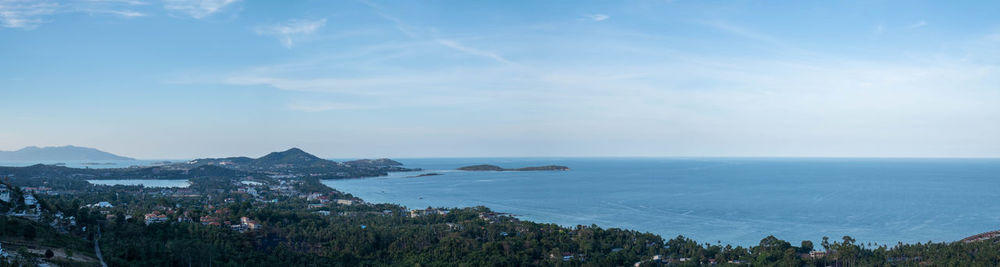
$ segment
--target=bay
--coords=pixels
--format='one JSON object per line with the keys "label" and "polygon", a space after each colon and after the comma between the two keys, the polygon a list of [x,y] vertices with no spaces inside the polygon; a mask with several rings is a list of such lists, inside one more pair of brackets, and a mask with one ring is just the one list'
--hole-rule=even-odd
{"label": "bay", "polygon": [[[400,159],[408,167],[425,168],[422,172],[394,173],[386,177],[323,181],[326,185],[376,203],[396,203],[412,208],[485,206],[498,211],[512,213],[523,219],[571,226],[593,224],[656,233],[668,238],[683,235],[702,242],[750,245],[771,234],[796,244],[802,240],[820,241],[824,235],[836,240],[847,234],[860,241],[887,244],[958,240],[967,236],[1000,228],[1000,189],[1000,159],[882,159],[684,158],[443,158],[439,159]],[[453,171],[459,167],[474,164],[493,164],[509,168],[555,164],[569,166],[571,171],[497,172],[475,172]],[[409,177],[430,172],[445,174],[437,176]]]}

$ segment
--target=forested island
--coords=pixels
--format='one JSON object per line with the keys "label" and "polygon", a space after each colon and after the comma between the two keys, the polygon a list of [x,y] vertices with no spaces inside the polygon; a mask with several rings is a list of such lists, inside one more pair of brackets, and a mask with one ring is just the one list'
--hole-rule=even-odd
{"label": "forested island", "polygon": [[565,166],[552,165],[542,166],[527,167],[517,168],[503,168],[499,166],[486,164],[476,165],[461,167],[456,170],[469,171],[566,171],[570,169]]}
{"label": "forested island", "polygon": [[[484,208],[405,207],[393,204],[371,203],[320,184],[320,178],[350,178],[350,174],[371,175],[406,169],[390,160],[366,160],[330,163],[295,149],[255,159],[245,158],[207,159],[159,167],[94,170],[41,165],[0,169],[0,242],[3,250],[0,265],[54,264],[68,266],[101,266],[101,259],[110,266],[334,266],[382,265],[429,266],[648,266],[748,266],[995,266],[1000,264],[1000,238],[990,232],[953,242],[905,244],[871,244],[846,236],[825,238],[817,245],[809,241],[791,242],[770,236],[749,247],[700,242],[681,236],[666,238],[650,233],[591,225],[564,226],[526,221]],[[148,188],[140,186],[108,186],[88,184],[85,179],[122,178],[131,175],[161,179],[188,179],[192,185],[186,188]]]}
{"label": "forested island", "polygon": [[424,173],[417,175],[413,176],[409,176],[407,177],[416,178],[422,177],[435,176],[439,176],[444,174],[438,173]]}

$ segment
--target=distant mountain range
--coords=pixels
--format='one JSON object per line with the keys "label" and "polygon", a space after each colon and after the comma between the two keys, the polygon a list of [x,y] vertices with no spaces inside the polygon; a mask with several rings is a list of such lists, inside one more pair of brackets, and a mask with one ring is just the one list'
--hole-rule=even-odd
{"label": "distant mountain range", "polygon": [[102,160],[134,160],[133,158],[125,157],[106,152],[93,148],[72,146],[44,147],[29,146],[15,151],[0,151],[0,160],[34,161],[89,160],[99,161]]}

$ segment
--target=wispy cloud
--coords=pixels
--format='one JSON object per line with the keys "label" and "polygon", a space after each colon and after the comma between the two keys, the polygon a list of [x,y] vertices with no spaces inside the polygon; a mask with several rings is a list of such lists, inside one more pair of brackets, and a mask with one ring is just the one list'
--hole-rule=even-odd
{"label": "wispy cloud", "polygon": [[[0,0],[0,26],[7,28],[14,28],[26,30],[32,30],[49,21],[48,17],[62,13],[76,13],[105,14],[129,18],[149,16],[145,13],[136,9],[149,3],[139,0],[88,0],[66,1],[32,0]],[[242,0],[163,0],[164,8],[169,12],[177,13],[196,18],[203,18],[218,12],[227,6]]]}
{"label": "wispy cloud", "polygon": [[610,18],[610,16],[605,14],[591,14],[589,15],[585,15],[586,18],[593,21],[602,21],[606,20]]}
{"label": "wispy cloud", "polygon": [[147,3],[139,0],[84,0],[76,3],[73,7],[73,9],[80,12],[106,14],[115,15],[128,18],[148,16],[147,14],[134,9],[135,7],[147,5]]}
{"label": "wispy cloud", "polygon": [[85,0],[69,2],[35,1],[29,0],[0,0],[0,26],[8,28],[15,28],[27,30],[32,30],[47,22],[47,17],[60,13],[77,13],[106,14],[130,18],[146,16],[147,14],[133,9],[134,7],[147,4],[145,2],[134,0]]}
{"label": "wispy cloud", "polygon": [[[457,50],[464,46],[441,38],[382,47],[368,53],[353,51],[331,51],[324,60],[302,59],[227,73],[220,78],[224,84],[245,85],[252,88],[273,87],[289,99],[281,104],[287,110],[312,113],[347,113],[359,117],[410,122],[425,120],[439,128],[453,115],[456,122],[479,116],[512,123],[494,130],[566,138],[597,139],[619,144],[622,128],[633,134],[624,136],[657,145],[668,145],[665,139],[698,140],[684,149],[719,149],[713,153],[737,151],[713,147],[710,143],[741,144],[740,149],[756,150],[772,147],[789,151],[796,146],[812,146],[822,153],[851,153],[838,146],[815,145],[816,139],[849,144],[851,139],[866,138],[885,139],[887,147],[936,140],[932,136],[958,136],[983,139],[958,130],[996,120],[1000,110],[987,100],[999,97],[994,85],[1000,83],[1000,67],[966,60],[965,55],[992,55],[995,45],[995,35],[974,51],[943,51],[941,55],[924,50],[928,57],[892,59],[828,52],[814,48],[819,56],[806,58],[780,54],[764,58],[738,57],[693,51],[678,54],[657,52],[662,43],[631,43],[626,46],[596,45],[553,57],[588,57],[585,64],[559,61],[525,62],[531,69],[463,59],[437,61],[430,64],[400,64],[414,61],[404,59],[372,63],[369,58],[384,54],[401,54],[416,61],[428,58],[447,58],[452,51],[434,48],[442,45]],[[565,49],[580,49],[569,44],[591,45],[590,39],[568,39],[563,42],[547,42],[550,47],[535,47],[540,54]],[[745,35],[778,42],[783,41],[745,28],[737,28]],[[466,130],[505,123],[465,125]],[[499,41],[504,37],[481,37],[484,42]],[[981,131],[996,134],[1000,128],[991,126]],[[489,58],[489,53],[475,49],[463,53],[478,53]],[[879,153],[862,147],[850,147],[866,153]],[[741,129],[741,135],[727,134],[733,129]],[[338,54],[350,55],[329,61]],[[605,60],[606,55],[622,60]],[[414,126],[406,130],[432,127]],[[537,44],[547,39],[534,39]]]}
{"label": "wispy cloud", "polygon": [[510,64],[515,64],[500,55],[496,53],[482,50],[466,46],[453,40],[441,39],[434,40],[439,44],[471,55],[479,56],[489,58],[501,63]]}
{"label": "wispy cloud", "polygon": [[[432,38],[434,42],[448,48],[471,55],[479,56],[489,58],[498,62],[506,64],[515,64],[497,53],[474,48],[460,43],[454,40],[444,38],[428,37],[419,34],[417,28],[392,15],[386,13],[382,7],[368,1],[360,1],[364,4],[372,8],[377,15],[393,23],[398,31],[411,38],[419,39]],[[429,32],[437,32],[433,30]]]}
{"label": "wispy cloud", "polygon": [[928,25],[929,24],[925,21],[921,20],[913,23],[908,26],[908,28],[913,29],[920,28]]}
{"label": "wispy cloud", "polygon": [[232,4],[239,2],[240,0],[164,0],[164,8],[170,11],[180,13],[198,19],[204,18],[213,14]]}
{"label": "wispy cloud", "polygon": [[61,6],[59,3],[44,1],[20,0],[0,0],[0,25],[7,28],[16,28],[28,30],[36,28],[45,21],[43,17],[57,12]]}
{"label": "wispy cloud", "polygon": [[385,12],[381,6],[366,0],[361,0],[360,2],[365,5],[370,7],[378,16],[386,20],[393,22],[397,30],[411,38],[417,38],[418,36],[413,27],[406,23],[400,19]]}
{"label": "wispy cloud", "polygon": [[277,37],[285,47],[290,48],[294,45],[294,38],[301,38],[312,34],[325,25],[327,20],[325,19],[310,20],[304,19],[296,19],[283,23],[274,25],[258,26],[255,30],[257,34]]}
{"label": "wispy cloud", "polygon": [[742,26],[719,20],[711,21],[704,22],[704,24],[729,33],[749,39],[768,43],[781,46],[788,46],[788,44],[775,37]]}
{"label": "wispy cloud", "polygon": [[137,0],[80,0],[79,2],[85,3],[98,4],[124,5],[136,6],[147,5],[148,3],[143,1]]}
{"label": "wispy cloud", "polygon": [[147,16],[146,14],[141,12],[128,10],[91,10],[91,12],[102,13],[104,13],[116,15],[124,17],[140,17]]}
{"label": "wispy cloud", "polygon": [[806,50],[792,43],[784,41],[780,38],[751,28],[721,20],[715,20],[702,22],[703,25],[709,26],[717,29],[746,39],[755,41],[769,45],[779,49],[780,52],[785,53],[812,54],[812,52]]}

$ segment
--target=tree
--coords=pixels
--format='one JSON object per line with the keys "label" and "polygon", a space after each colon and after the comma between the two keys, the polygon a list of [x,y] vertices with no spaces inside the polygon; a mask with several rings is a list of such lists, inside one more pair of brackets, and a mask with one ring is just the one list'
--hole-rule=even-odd
{"label": "tree", "polygon": [[115,223],[116,225],[120,225],[125,223],[125,214],[120,211],[119,211],[115,213]]}
{"label": "tree", "polygon": [[36,230],[34,226],[30,225],[29,225],[24,228],[23,237],[24,239],[29,241],[33,240],[36,236]]}
{"label": "tree", "polygon": [[16,250],[18,255],[15,259],[14,264],[16,266],[20,266],[25,265],[32,266],[36,264],[35,254],[30,253],[27,248],[22,246]]}
{"label": "tree", "polygon": [[799,251],[799,253],[808,253],[814,250],[814,246],[811,240],[803,240],[801,243]]}

